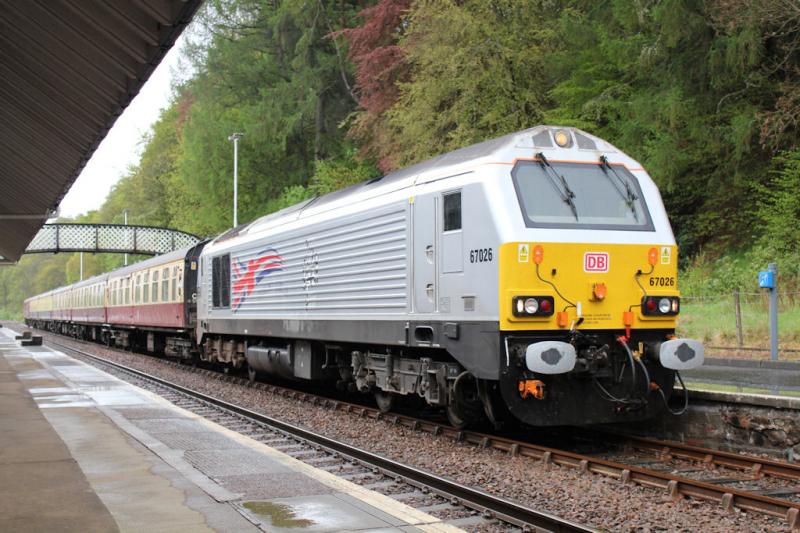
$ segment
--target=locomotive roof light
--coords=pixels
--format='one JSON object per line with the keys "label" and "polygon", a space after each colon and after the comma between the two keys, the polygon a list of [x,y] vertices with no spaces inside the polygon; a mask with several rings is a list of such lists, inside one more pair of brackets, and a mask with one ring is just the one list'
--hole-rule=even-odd
{"label": "locomotive roof light", "polygon": [[571,136],[569,134],[566,130],[556,130],[553,135],[555,141],[558,146],[564,148],[571,146],[572,142]]}

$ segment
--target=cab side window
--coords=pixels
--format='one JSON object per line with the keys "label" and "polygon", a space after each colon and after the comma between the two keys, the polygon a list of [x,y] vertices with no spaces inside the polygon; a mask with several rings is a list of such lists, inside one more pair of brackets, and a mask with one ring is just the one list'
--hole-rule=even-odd
{"label": "cab side window", "polygon": [[461,191],[449,193],[443,195],[443,227],[444,231],[450,231],[459,230],[462,228],[461,211]]}

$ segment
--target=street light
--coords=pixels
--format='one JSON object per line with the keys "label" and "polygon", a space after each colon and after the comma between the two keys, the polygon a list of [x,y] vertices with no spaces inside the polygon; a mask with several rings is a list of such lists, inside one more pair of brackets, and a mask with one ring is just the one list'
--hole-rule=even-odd
{"label": "street light", "polygon": [[[123,212],[124,219],[124,223],[127,227],[128,223],[128,209],[124,209]],[[126,252],[124,255],[124,266],[128,266],[128,255]]]}
{"label": "street light", "polygon": [[237,208],[238,200],[238,141],[244,135],[241,133],[234,133],[228,137],[228,141],[233,141],[234,145],[234,181],[233,188],[234,192],[233,197],[233,227],[235,228],[238,224]]}

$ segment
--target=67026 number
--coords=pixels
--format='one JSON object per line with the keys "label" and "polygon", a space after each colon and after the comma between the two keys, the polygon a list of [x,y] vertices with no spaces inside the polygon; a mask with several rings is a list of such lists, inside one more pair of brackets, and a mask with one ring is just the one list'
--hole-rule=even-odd
{"label": "67026 number", "polygon": [[670,287],[675,286],[675,277],[650,277],[649,282],[650,286],[666,287]]}
{"label": "67026 number", "polygon": [[470,263],[491,262],[493,259],[493,248],[486,248],[480,249],[470,250]]}

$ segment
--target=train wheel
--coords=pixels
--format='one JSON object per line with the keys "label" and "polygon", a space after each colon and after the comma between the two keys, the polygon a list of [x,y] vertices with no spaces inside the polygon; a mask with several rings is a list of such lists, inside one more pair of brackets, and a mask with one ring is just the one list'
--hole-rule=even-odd
{"label": "train wheel", "polygon": [[483,404],[485,416],[495,429],[502,429],[512,419],[509,411],[502,399],[499,389],[498,382],[483,380],[478,380],[477,384],[478,394]]}
{"label": "train wheel", "polygon": [[486,414],[485,416],[483,405],[478,393],[477,380],[469,372],[463,371],[454,381],[452,387],[451,396],[446,411],[448,419],[453,426],[458,429],[463,429],[469,426],[475,427],[486,422]]}
{"label": "train wheel", "polygon": [[446,407],[446,415],[449,422],[453,427],[459,430],[465,429],[470,425],[470,421],[467,417],[465,413],[461,410],[459,406],[451,404]]}
{"label": "train wheel", "polygon": [[383,413],[387,413],[391,411],[394,407],[396,395],[390,392],[380,390],[376,390],[374,394],[376,403],[379,410]]}

